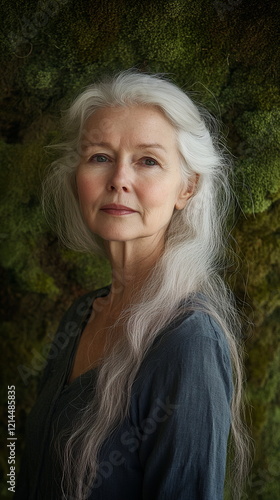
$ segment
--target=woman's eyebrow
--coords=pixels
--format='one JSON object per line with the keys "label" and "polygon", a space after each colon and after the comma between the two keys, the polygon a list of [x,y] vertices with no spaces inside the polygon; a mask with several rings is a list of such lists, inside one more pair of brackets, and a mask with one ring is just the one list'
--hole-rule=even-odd
{"label": "woman's eyebrow", "polygon": [[137,148],[141,149],[156,148],[162,149],[162,150],[166,152],[166,150],[161,144],[157,143],[145,143],[137,145]]}
{"label": "woman's eyebrow", "polygon": [[[162,145],[158,143],[141,143],[136,146],[137,149],[144,149],[155,148],[163,150],[165,153],[167,152],[163,145]],[[106,142],[99,142],[83,141],[83,144],[85,148],[96,147],[106,147],[112,149],[112,147],[110,143]]]}
{"label": "woman's eyebrow", "polygon": [[112,147],[109,143],[105,142],[96,142],[86,141],[82,141],[82,143],[86,148],[93,147],[103,147],[112,148]]}

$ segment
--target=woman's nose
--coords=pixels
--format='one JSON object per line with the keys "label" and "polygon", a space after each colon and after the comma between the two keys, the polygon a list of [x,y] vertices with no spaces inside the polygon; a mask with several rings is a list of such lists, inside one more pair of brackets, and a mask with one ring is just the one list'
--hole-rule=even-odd
{"label": "woman's nose", "polygon": [[131,169],[129,165],[123,162],[116,162],[113,167],[111,174],[108,180],[107,186],[108,190],[112,191],[123,192],[121,191],[128,192],[131,190]]}

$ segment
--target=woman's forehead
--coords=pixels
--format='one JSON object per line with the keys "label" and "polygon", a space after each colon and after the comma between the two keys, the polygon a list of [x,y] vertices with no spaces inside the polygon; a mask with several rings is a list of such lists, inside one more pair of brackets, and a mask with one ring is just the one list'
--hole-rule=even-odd
{"label": "woman's forehead", "polygon": [[94,142],[105,142],[121,136],[125,136],[134,142],[141,144],[155,144],[160,145],[163,149],[165,144],[171,144],[176,142],[176,132],[174,127],[159,107],[152,105],[135,105],[123,107],[105,107],[97,109],[86,121],[82,133],[83,141]]}

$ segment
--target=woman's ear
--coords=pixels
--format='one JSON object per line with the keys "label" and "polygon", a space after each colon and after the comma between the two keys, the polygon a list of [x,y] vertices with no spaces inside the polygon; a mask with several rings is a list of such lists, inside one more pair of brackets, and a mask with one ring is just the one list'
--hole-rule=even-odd
{"label": "woman's ear", "polygon": [[181,189],[179,193],[175,207],[178,210],[182,210],[186,205],[189,198],[192,197],[196,189],[198,182],[199,178],[199,174],[194,174],[193,176],[188,179],[188,180]]}

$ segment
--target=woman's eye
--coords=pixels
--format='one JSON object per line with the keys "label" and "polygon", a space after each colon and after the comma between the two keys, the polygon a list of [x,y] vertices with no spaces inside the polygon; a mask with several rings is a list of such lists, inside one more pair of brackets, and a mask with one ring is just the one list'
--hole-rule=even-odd
{"label": "woman's eye", "polygon": [[92,162],[101,163],[107,162],[108,160],[107,156],[100,154],[96,154],[94,155],[90,158],[91,163]]}
{"label": "woman's eye", "polygon": [[143,158],[143,160],[142,160],[145,165],[148,166],[153,166],[158,165],[158,163],[155,159],[151,158]]}

